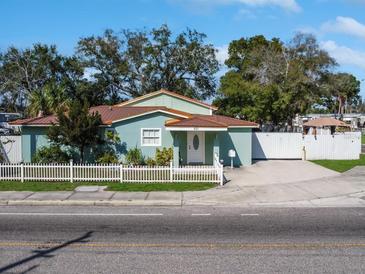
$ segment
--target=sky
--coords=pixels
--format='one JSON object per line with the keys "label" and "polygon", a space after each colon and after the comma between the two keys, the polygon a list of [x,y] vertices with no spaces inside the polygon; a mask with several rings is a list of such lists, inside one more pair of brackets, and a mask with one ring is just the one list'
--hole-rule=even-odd
{"label": "sky", "polygon": [[[365,78],[365,0],[131,0],[0,0],[0,51],[4,51],[11,45],[23,48],[29,47],[38,42],[50,44],[56,44],[61,53],[69,55],[73,54],[76,43],[80,37],[102,34],[105,29],[110,28],[115,30],[153,28],[167,23],[174,33],[179,33],[188,27],[207,34],[207,42],[213,44],[218,50],[218,57],[222,65],[227,55],[227,47],[231,40],[262,34],[268,38],[277,37],[286,42],[290,41],[296,32],[310,32],[316,36],[321,47],[329,52],[339,63],[338,71],[353,73],[360,81]],[[365,98],[365,80],[362,83],[361,95]]]}

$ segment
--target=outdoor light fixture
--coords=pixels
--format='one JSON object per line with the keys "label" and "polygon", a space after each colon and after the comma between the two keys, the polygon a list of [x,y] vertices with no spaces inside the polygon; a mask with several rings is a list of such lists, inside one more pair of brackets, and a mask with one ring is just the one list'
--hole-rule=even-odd
{"label": "outdoor light fixture", "polygon": [[228,155],[231,159],[231,169],[233,169],[233,158],[237,157],[236,156],[236,153],[234,149],[230,149],[228,153]]}

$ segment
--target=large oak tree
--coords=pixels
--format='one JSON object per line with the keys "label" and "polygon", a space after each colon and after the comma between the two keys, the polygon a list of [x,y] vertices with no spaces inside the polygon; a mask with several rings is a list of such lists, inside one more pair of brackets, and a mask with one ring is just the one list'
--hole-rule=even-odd
{"label": "large oak tree", "polygon": [[165,24],[160,27],[149,31],[133,31],[127,30],[117,33],[109,29],[101,36],[93,36],[81,39],[78,44],[77,50],[79,56],[91,72],[94,79],[103,91],[107,93],[109,101],[114,103],[131,97],[135,97],[164,88],[195,98],[204,99],[214,95],[216,87],[215,75],[218,70],[218,63],[215,56],[215,48],[210,44],[204,43],[206,35],[189,29],[175,36]]}
{"label": "large oak tree", "polygon": [[298,33],[287,45],[276,38],[269,40],[262,36],[256,36],[247,39],[243,38],[231,42],[229,49],[229,58],[225,61],[229,70],[221,79],[221,86],[219,90],[219,95],[215,102],[220,108],[220,112],[233,116],[243,116],[247,119],[251,119],[261,123],[268,122],[275,126],[290,125],[296,114],[306,113],[314,104],[319,102],[327,94],[324,88],[328,76],[336,64],[335,60],[329,56],[327,52],[321,49],[313,35]]}

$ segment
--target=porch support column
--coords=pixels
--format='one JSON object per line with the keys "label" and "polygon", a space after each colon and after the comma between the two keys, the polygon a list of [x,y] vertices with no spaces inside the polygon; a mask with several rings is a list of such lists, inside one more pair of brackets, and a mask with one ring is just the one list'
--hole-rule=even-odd
{"label": "porch support column", "polygon": [[179,134],[176,132],[174,132],[173,135],[173,165],[176,167],[180,166],[179,165]]}
{"label": "porch support column", "polygon": [[218,155],[218,159],[220,159],[219,156],[219,133],[216,133],[214,137],[213,150],[213,161],[214,163],[215,155]]}

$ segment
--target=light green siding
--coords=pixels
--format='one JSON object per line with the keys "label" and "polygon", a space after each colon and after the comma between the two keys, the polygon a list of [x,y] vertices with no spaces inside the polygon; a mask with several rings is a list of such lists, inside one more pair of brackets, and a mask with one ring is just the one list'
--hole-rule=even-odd
{"label": "light green siding", "polygon": [[[234,166],[247,166],[251,165],[251,156],[252,152],[251,143],[251,128],[237,128],[235,129],[230,129],[226,132],[205,132],[205,163],[203,164],[211,165],[213,164],[213,160],[215,140],[217,135],[216,145],[219,146],[219,159],[222,159],[224,161],[224,165],[230,165],[230,160],[231,160],[228,156],[228,151],[233,148],[236,152],[237,157],[234,160]],[[182,159],[182,164],[186,164],[187,160],[187,132],[174,132],[174,138],[178,138],[179,152],[180,156]]]}
{"label": "light green siding", "polygon": [[188,164],[187,163],[187,133],[185,132],[172,132],[175,143],[178,149],[177,148],[178,154],[178,160],[174,159],[175,160],[174,162],[176,165],[176,163],[184,165]]}
{"label": "light green siding", "polygon": [[205,164],[212,165],[213,163],[213,151],[214,141],[216,134],[215,132],[206,132],[205,135]]}
{"label": "light green siding", "polygon": [[[167,147],[173,147],[174,143],[174,138],[176,138],[175,143],[179,155],[174,155],[174,157],[180,157],[182,165],[187,165],[187,132],[171,132],[165,130],[165,121],[174,117],[170,115],[161,113],[154,113],[144,116],[133,118],[113,124],[112,128],[114,128],[120,137],[121,142],[116,147],[119,158],[123,161],[128,150],[137,146],[142,152],[145,157],[155,157],[156,146],[141,146],[141,128],[161,128],[161,146],[158,148]],[[219,146],[219,158],[224,160],[224,165],[230,165],[230,159],[227,152],[231,149],[236,150],[237,156],[234,160],[234,166],[247,166],[251,165],[252,159],[252,128],[237,128],[235,129],[230,129],[226,132],[205,132],[205,164],[213,164],[213,156],[214,146]],[[28,127],[24,126],[22,129],[22,156],[24,162],[30,162],[36,150],[43,146],[49,146],[46,135],[47,127]],[[95,155],[88,155],[88,160],[91,160]],[[101,133],[105,130],[101,128]]]}
{"label": "light green siding", "polygon": [[47,131],[48,127],[23,127],[22,130],[22,157],[24,162],[31,162],[33,156],[37,149],[44,146],[48,146],[49,144],[47,137]]}
{"label": "light green siding", "polygon": [[[252,152],[251,133],[252,135],[251,128],[238,128],[234,129],[230,129],[225,132],[205,132],[205,163],[203,164],[212,165],[213,163],[214,148],[216,136],[218,141],[216,143],[219,147],[219,159],[222,159],[224,161],[224,165],[230,165],[230,159],[228,156],[228,151],[233,148],[236,152],[237,157],[234,160],[234,166],[247,166],[251,165],[252,161],[251,156]],[[183,159],[182,164],[186,164],[187,158],[187,132],[176,132],[174,133],[179,139],[180,155]]]}
{"label": "light green siding", "polygon": [[231,160],[228,156],[228,151],[233,148],[236,152],[236,156],[234,159],[234,166],[248,166],[252,164],[252,128],[236,128],[234,129],[230,129],[226,132],[220,132],[219,137],[220,153],[219,158],[224,160],[224,165],[230,165],[230,160]]}
{"label": "light green siding", "polygon": [[[116,147],[119,158],[123,161],[128,150],[137,146],[142,152],[145,157],[155,157],[156,146],[141,146],[141,128],[161,128],[161,145],[157,148],[168,147],[173,147],[173,138],[170,131],[166,131],[164,125],[166,120],[173,118],[175,116],[159,113],[154,113],[152,114],[130,119],[113,124],[111,128],[115,129],[119,136],[121,141]],[[22,149],[23,161],[30,162],[37,149],[49,145],[47,138],[47,127],[30,127],[24,126],[22,130]],[[93,161],[95,157],[94,152],[86,151],[86,161]],[[186,156],[186,139],[182,138],[181,150]],[[105,128],[101,128],[101,133],[105,132]],[[185,153],[183,147],[185,144]]]}
{"label": "light green siding", "polygon": [[[120,137],[121,143],[117,148],[117,152],[119,153],[121,160],[124,160],[125,155],[129,149],[136,147],[140,148],[142,152],[145,157],[155,157],[156,148],[168,147],[166,148],[173,147],[173,139],[172,135],[170,131],[166,131],[164,125],[166,120],[173,118],[173,116],[161,113],[155,113],[147,115],[130,119],[113,124],[113,126]],[[141,146],[141,128],[161,128],[161,146]]]}
{"label": "light green siding", "polygon": [[190,102],[182,99],[165,94],[158,94],[158,95],[148,98],[134,102],[128,105],[129,106],[165,106],[165,107],[174,109],[194,114],[205,114],[209,115],[210,113],[210,109],[201,105]]}

